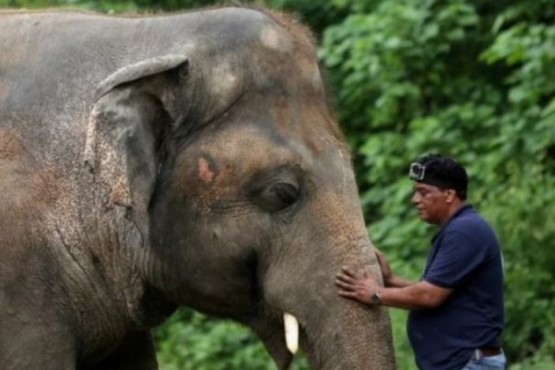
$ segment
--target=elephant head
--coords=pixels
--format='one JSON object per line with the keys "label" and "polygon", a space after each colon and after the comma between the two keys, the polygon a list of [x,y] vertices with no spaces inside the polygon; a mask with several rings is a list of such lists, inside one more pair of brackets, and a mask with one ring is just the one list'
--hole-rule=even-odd
{"label": "elephant head", "polygon": [[147,286],[171,305],[186,305],[212,315],[231,318],[253,328],[279,367],[287,369],[292,357],[286,346],[283,317],[287,313],[300,332],[300,343],[314,369],[394,369],[388,313],[380,308],[369,308],[338,297],[334,282],[335,274],[345,265],[380,276],[379,269],[364,223],[349,152],[329,106],[310,34],[297,23],[280,15],[238,9],[215,11],[213,18],[186,47],[122,66],[99,85],[94,109],[89,121],[85,158],[109,202],[123,208],[131,226],[127,236],[135,245],[135,257]]}

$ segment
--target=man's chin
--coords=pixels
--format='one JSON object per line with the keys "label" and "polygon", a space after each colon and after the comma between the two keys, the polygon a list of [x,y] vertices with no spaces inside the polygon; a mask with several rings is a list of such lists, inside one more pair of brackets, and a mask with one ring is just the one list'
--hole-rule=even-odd
{"label": "man's chin", "polygon": [[427,223],[431,224],[435,224],[435,222],[430,218],[429,214],[420,212],[418,214],[419,219],[424,222]]}

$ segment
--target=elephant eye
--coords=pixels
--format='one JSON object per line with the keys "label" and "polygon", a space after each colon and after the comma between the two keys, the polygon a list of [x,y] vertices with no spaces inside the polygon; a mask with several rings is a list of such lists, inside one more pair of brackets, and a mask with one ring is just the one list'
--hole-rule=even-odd
{"label": "elephant eye", "polygon": [[288,183],[277,183],[273,188],[274,193],[281,203],[286,207],[291,205],[296,202],[299,197],[299,189],[293,185]]}
{"label": "elephant eye", "polygon": [[291,183],[280,182],[269,185],[266,187],[252,193],[253,198],[253,202],[269,212],[275,212],[283,210],[295,204],[300,199],[300,189],[295,185]]}

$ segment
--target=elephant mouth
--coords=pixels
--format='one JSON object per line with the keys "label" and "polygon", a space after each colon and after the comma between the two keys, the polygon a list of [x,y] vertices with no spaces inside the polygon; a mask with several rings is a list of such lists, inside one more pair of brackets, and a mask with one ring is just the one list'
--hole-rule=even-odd
{"label": "elephant mouth", "polygon": [[[289,359],[289,363],[291,362],[298,351],[301,348],[308,361],[311,365],[311,368],[319,368],[316,359],[319,356],[315,356],[314,345],[309,338],[306,329],[302,326],[294,315],[285,312],[283,315],[283,334],[285,345]],[[278,366],[281,369],[289,369],[289,364],[282,368]]]}
{"label": "elephant mouth", "polygon": [[251,327],[263,343],[267,351],[276,364],[278,369],[284,370],[289,368],[294,356],[302,346],[304,352],[307,347],[305,332],[298,320],[294,315],[285,311],[278,312],[274,311],[273,314],[258,319],[249,323]]}
{"label": "elephant mouth", "polygon": [[302,317],[298,317],[284,310],[275,310],[270,314],[249,323],[251,327],[263,343],[268,353],[275,363],[278,369],[285,370],[289,369],[295,356],[301,349],[311,369],[332,369],[339,368],[336,361],[342,361],[342,357],[334,352],[336,348],[329,346],[329,342],[322,338],[320,332],[311,330],[305,326],[307,323]]}

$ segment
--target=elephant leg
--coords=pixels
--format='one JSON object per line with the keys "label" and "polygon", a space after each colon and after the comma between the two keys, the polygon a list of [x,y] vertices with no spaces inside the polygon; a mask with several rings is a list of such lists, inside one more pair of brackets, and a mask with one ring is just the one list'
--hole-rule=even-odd
{"label": "elephant leg", "polygon": [[158,370],[154,343],[150,332],[137,332],[129,333],[122,341],[115,351],[114,351],[105,359],[100,363],[94,366],[91,370]]}

